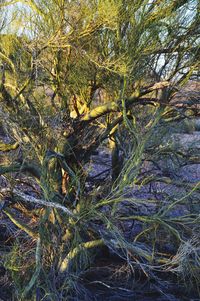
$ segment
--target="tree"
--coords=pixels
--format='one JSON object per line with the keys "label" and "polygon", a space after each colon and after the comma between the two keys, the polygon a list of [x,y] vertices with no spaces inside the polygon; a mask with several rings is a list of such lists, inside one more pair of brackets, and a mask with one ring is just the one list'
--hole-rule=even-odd
{"label": "tree", "polygon": [[[0,143],[0,150],[4,151],[20,148],[21,160],[0,167],[0,174],[16,172],[27,173],[36,180],[41,190],[40,199],[27,196],[13,187],[13,199],[39,204],[47,208],[37,218],[36,230],[30,229],[18,220],[10,208],[3,210],[15,224],[26,232],[33,240],[37,238],[36,255],[36,271],[23,292],[25,298],[39,276],[41,261],[41,249],[47,243],[46,252],[51,255],[49,266],[53,263],[56,271],[68,271],[73,260],[82,249],[89,249],[105,243],[94,226],[88,227],[96,213],[100,217],[99,208],[108,203],[116,205],[118,195],[131,183],[141,184],[140,166],[145,156],[152,156],[152,146],[148,144],[151,135],[155,135],[159,126],[169,124],[188,115],[193,116],[199,113],[193,110],[194,100],[186,106],[178,107],[170,102],[178,87],[184,84],[198,68],[199,57],[198,6],[194,1],[121,1],[74,1],[52,0],[47,2],[42,0],[32,0],[28,2],[19,1],[17,16],[12,2],[1,3],[1,9],[6,10],[12,6],[13,21],[7,24],[1,35],[0,57],[2,66],[0,92],[2,125],[8,132],[13,144]],[[116,170],[113,165],[113,179],[114,183],[110,183],[109,195],[98,204],[93,200],[94,191],[90,191],[86,196],[85,187],[87,176],[84,167],[95,150],[109,139],[113,140],[113,162],[119,162],[119,149],[125,148],[122,137],[122,132],[131,139],[131,148],[124,161],[124,166]],[[13,22],[19,25],[13,34],[12,30]],[[28,207],[23,214],[30,211],[31,217],[35,214]],[[97,98],[99,92],[106,99]],[[55,246],[50,242],[56,240]],[[156,141],[153,147],[159,146]],[[149,181],[147,176],[143,181]]]}

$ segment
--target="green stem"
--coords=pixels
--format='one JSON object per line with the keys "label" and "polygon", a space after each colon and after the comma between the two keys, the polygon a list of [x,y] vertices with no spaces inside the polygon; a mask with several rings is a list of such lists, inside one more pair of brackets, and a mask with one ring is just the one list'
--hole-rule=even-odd
{"label": "green stem", "polygon": [[28,163],[24,162],[25,163],[19,163],[13,164],[6,166],[0,166],[0,175],[3,174],[13,172],[27,172],[34,176],[36,179],[40,179],[41,173],[40,168]]}
{"label": "green stem", "polygon": [[38,233],[34,231],[29,227],[25,224],[24,223],[17,220],[15,218],[9,209],[4,209],[3,211],[16,226],[23,231],[33,238],[38,238]]}
{"label": "green stem", "polygon": [[34,273],[31,278],[31,279],[28,284],[25,288],[22,295],[22,300],[24,300],[26,296],[31,289],[33,287],[37,280],[39,276],[41,268],[41,252],[42,254],[41,249],[41,241],[39,237],[37,240],[36,252],[35,256],[36,262],[36,268]]}

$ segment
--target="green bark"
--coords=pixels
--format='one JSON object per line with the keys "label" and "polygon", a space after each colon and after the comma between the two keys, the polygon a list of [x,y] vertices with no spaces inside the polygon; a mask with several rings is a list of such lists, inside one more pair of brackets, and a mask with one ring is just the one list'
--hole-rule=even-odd
{"label": "green bark", "polygon": [[0,151],[6,152],[17,149],[19,147],[19,143],[17,142],[16,142],[12,144],[8,144],[1,142],[0,143]]}

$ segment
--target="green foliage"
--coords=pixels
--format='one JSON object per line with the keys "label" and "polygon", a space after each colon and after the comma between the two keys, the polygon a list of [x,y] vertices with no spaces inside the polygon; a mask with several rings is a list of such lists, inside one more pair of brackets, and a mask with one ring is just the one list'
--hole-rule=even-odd
{"label": "green foliage", "polygon": [[[191,128],[185,117],[192,118],[197,115],[193,99],[186,105],[176,106],[172,101],[177,89],[186,82],[198,67],[199,51],[198,44],[198,15],[196,2],[192,14],[189,9],[192,1],[154,1],[128,0],[96,1],[30,0],[32,1],[5,2],[0,5],[1,12],[11,8],[11,21],[3,20],[5,27],[0,34],[0,62],[2,66],[0,77],[0,112],[1,122],[8,133],[6,138],[13,142],[1,142],[0,151],[8,151],[9,165],[4,161],[0,168],[0,175],[11,174],[6,179],[7,188],[1,191],[3,214],[24,234],[13,238],[15,242],[12,250],[2,249],[7,254],[6,269],[11,272],[20,300],[34,300],[38,293],[41,300],[67,300],[69,296],[73,297],[83,274],[94,265],[105,249],[110,255],[110,261],[114,253],[126,263],[131,271],[140,270],[146,278],[157,277],[156,271],[189,273],[194,289],[198,282],[199,265],[194,268],[198,259],[198,244],[191,239],[199,222],[198,211],[173,217],[173,211],[182,203],[187,210],[189,203],[199,197],[199,184],[191,185],[162,174],[162,166],[171,162],[174,174],[178,165],[194,159],[193,153],[190,157],[173,144],[167,143],[170,129],[175,133],[184,127]],[[93,153],[102,145],[107,145],[109,138],[113,143],[113,179],[108,178],[89,184],[87,167]],[[180,196],[164,191],[157,191],[149,198],[137,196],[144,189],[151,189],[151,185],[166,184],[184,189]],[[137,222],[141,229],[129,240],[125,228],[130,222]],[[169,254],[165,252],[166,244],[162,237],[168,237],[176,251]],[[150,163],[157,167],[159,173],[144,170],[146,165]],[[187,264],[189,256],[187,242],[193,247],[194,258]],[[150,211],[145,214],[142,210],[144,206]],[[114,161],[119,168],[115,174]]]}

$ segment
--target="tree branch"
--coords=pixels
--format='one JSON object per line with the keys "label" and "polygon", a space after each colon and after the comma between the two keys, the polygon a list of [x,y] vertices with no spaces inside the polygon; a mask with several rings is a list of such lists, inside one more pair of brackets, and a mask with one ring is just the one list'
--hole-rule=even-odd
{"label": "tree branch", "polygon": [[19,147],[19,143],[17,142],[16,142],[12,144],[7,144],[0,142],[0,151],[6,152],[17,149]]}
{"label": "tree branch", "polygon": [[67,208],[57,203],[51,202],[52,201],[47,201],[40,199],[38,199],[32,196],[26,194],[17,189],[9,190],[11,189],[4,188],[6,189],[2,189],[1,192],[11,192],[20,198],[24,201],[30,203],[32,203],[45,206],[48,207],[59,209],[60,209],[64,212],[71,217],[75,217],[75,215]]}
{"label": "tree branch", "polygon": [[[141,98],[141,97],[153,91],[154,91],[168,87],[170,86],[169,82],[165,81],[161,82],[159,82],[149,86],[141,88],[139,92],[138,90],[136,97],[135,95],[132,97],[125,99],[125,104],[127,108],[134,104],[148,104],[151,100],[152,99],[147,98],[149,99]],[[115,102],[113,101],[97,107],[93,109],[89,112],[82,116],[81,121],[85,121],[89,122],[111,112],[120,112],[121,103],[120,99]],[[155,98],[152,100],[158,102],[160,100]]]}

